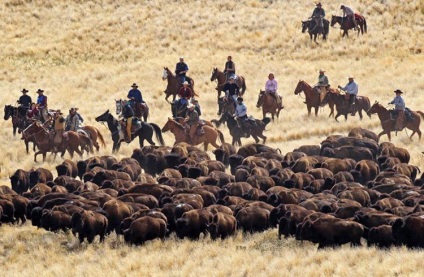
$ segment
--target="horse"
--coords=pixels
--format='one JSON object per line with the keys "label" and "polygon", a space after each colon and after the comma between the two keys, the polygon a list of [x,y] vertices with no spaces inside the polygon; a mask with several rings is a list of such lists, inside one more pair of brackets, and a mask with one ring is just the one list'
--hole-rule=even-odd
{"label": "horse", "polygon": [[[340,115],[344,115],[346,121],[348,115],[350,112],[350,108],[349,99],[346,99],[347,94],[340,94],[340,90],[334,90],[327,93],[322,102],[321,105],[325,105],[327,103],[331,101],[335,104],[337,113],[334,120],[338,121],[337,119]],[[362,111],[367,112],[370,108],[370,101],[368,97],[364,96],[357,96],[355,100],[354,108],[356,113],[357,111],[361,120],[362,120],[363,116],[362,115]]]}
{"label": "horse", "polygon": [[10,117],[12,120],[13,136],[16,136],[16,132],[18,128],[21,121],[21,120],[18,113],[18,108],[11,105],[5,105],[4,110],[4,120],[8,120]]}
{"label": "horse", "polygon": [[[211,122],[215,124],[218,128],[222,123],[226,123],[227,126],[233,139],[232,141],[232,145],[237,145],[242,146],[241,139],[243,137],[243,133],[242,129],[238,126],[237,122],[234,118],[229,112],[224,112],[219,120],[212,120]],[[249,128],[247,128],[247,139],[251,136],[253,137],[256,143],[259,143],[259,138],[263,138],[263,144],[265,144],[267,137],[263,133],[267,124],[272,120],[268,117],[261,120],[255,119],[255,125],[249,123]]]}
{"label": "horse", "polygon": [[[308,112],[308,116],[310,116],[312,107],[313,108],[315,108],[315,116],[319,115],[318,114],[318,110],[320,106],[320,97],[318,92],[314,90],[314,88],[309,85],[309,84],[302,80],[299,80],[294,92],[295,95],[299,95],[303,91],[305,94],[305,100],[307,107]],[[334,116],[334,102],[330,101],[328,103],[330,110],[330,112],[329,117]]]}
{"label": "horse", "polygon": [[174,135],[175,139],[174,145],[181,142],[185,142],[189,144],[196,145],[203,143],[205,152],[207,150],[209,143],[216,148],[220,148],[217,142],[218,137],[222,144],[225,143],[224,137],[221,131],[213,127],[207,126],[208,125],[203,126],[204,134],[200,136],[196,134],[194,141],[190,141],[190,139],[187,134],[184,126],[172,118],[168,118],[168,120],[162,128],[162,132],[170,131]]}
{"label": "horse", "polygon": [[[144,140],[147,140],[151,145],[155,145],[152,139],[154,132],[156,137],[160,144],[160,145],[164,145],[164,141],[161,132],[160,127],[153,123],[140,122],[141,127],[134,132],[131,137],[131,141],[138,137],[139,141],[140,148],[144,147]],[[111,133],[112,141],[113,141],[112,152],[115,153],[119,150],[121,143],[122,139],[120,133],[120,123],[108,110],[94,119],[98,122],[106,122]]]}
{"label": "horse", "polygon": [[[34,155],[34,162],[37,162],[36,158],[39,154],[43,154],[43,162],[45,161],[47,152],[54,152],[54,150],[52,138],[48,130],[45,129],[42,124],[38,121],[33,121],[26,129],[22,131],[23,136],[28,137],[33,137],[36,142],[39,149]],[[79,148],[81,146],[83,150],[87,148],[92,149],[91,139],[84,135],[72,131],[64,132],[62,144],[58,150],[61,152],[61,157],[63,157],[67,149],[72,159],[73,158],[74,151],[82,157],[83,153]]]}
{"label": "horse", "polygon": [[278,120],[281,109],[281,108],[278,104],[275,98],[276,97],[278,97],[277,95],[274,97],[271,93],[261,90],[260,91],[256,106],[258,108],[262,107],[263,118],[265,118],[267,113],[271,113],[272,121],[274,121],[274,116],[276,115]]}
{"label": "horse", "polygon": [[[165,92],[166,95],[165,100],[169,102],[168,99],[169,96],[173,95],[173,101],[175,101],[177,95],[179,90],[182,86],[179,77],[174,75],[168,68],[169,67],[164,67],[164,69],[162,75],[162,80],[167,80],[167,86],[164,92]],[[193,92],[194,96],[198,96],[194,91],[194,83],[193,79],[186,76],[186,79],[189,84],[189,86]]]}
{"label": "horse", "polygon": [[307,29],[311,40],[314,36],[314,41],[315,43],[318,36],[318,35],[322,34],[323,38],[323,40],[326,40],[329,33],[329,22],[327,19],[323,19],[323,28],[319,28],[316,24],[315,20],[300,21],[302,22],[302,33],[305,33]]}
{"label": "horse", "polygon": [[234,114],[235,110],[235,104],[232,99],[231,97],[219,97],[218,100],[218,110],[217,115],[220,115],[226,112],[229,112],[230,114]]}
{"label": "horse", "polygon": [[[212,82],[216,80],[217,80],[217,87],[216,87],[218,99],[219,99],[223,88],[227,80],[226,74],[225,74],[217,68],[213,68],[212,74],[210,79],[211,81]],[[238,76],[235,80],[236,84],[239,86],[240,90],[240,96],[243,96],[246,90],[246,86],[245,79],[243,76]]]}
{"label": "horse", "polygon": [[[334,27],[335,24],[338,23],[343,31],[343,33],[342,37],[347,36],[348,36],[348,30],[352,29],[355,27],[353,23],[353,22],[346,17],[332,15],[331,20],[331,27]],[[358,37],[360,33],[364,34],[364,32],[367,33],[367,25],[365,17],[361,15],[357,14],[355,14],[355,18],[358,28],[357,33]]]}
{"label": "horse", "polygon": [[85,131],[89,136],[92,141],[93,145],[96,149],[96,151],[99,151],[100,146],[98,142],[97,141],[98,138],[100,142],[103,147],[107,146],[106,145],[103,137],[99,130],[93,126],[87,125],[84,126],[80,128]]}
{"label": "horse", "polygon": [[[387,134],[389,141],[391,141],[391,131],[395,131],[395,126],[396,120],[391,120],[390,115],[390,111],[388,110],[376,101],[367,112],[368,115],[377,114],[380,120],[381,125],[384,131],[378,134],[378,140],[382,135]],[[413,136],[416,132],[421,140],[421,132],[419,128],[421,119],[420,116],[424,119],[424,113],[420,111],[411,111],[412,117],[412,121],[404,120],[404,126],[409,129],[413,131],[410,137],[411,141]]]}
{"label": "horse", "polygon": [[[149,115],[149,107],[144,103],[134,103],[134,115],[140,119],[142,119],[146,122]],[[117,115],[121,114],[121,113],[123,109],[123,101],[122,99],[116,100],[115,98],[116,113]]]}

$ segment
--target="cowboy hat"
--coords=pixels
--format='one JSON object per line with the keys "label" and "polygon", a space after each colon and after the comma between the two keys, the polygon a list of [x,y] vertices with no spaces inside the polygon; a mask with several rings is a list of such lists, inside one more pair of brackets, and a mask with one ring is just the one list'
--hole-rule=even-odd
{"label": "cowboy hat", "polygon": [[237,100],[238,101],[243,101],[243,98],[242,97],[238,97]]}
{"label": "cowboy hat", "polygon": [[179,59],[184,59],[183,55],[182,57],[181,55]]}
{"label": "cowboy hat", "polygon": [[321,69],[320,68],[319,72],[325,72],[325,70]]}
{"label": "cowboy hat", "polygon": [[321,2],[319,2],[315,5],[318,6],[322,6]]}
{"label": "cowboy hat", "polygon": [[41,89],[39,89],[38,88],[37,93],[43,93],[45,91]]}
{"label": "cowboy hat", "polygon": [[188,83],[189,82],[185,81],[184,80],[183,85],[188,85]]}
{"label": "cowboy hat", "polygon": [[393,92],[401,94],[404,93],[400,90],[398,89]]}
{"label": "cowboy hat", "polygon": [[79,109],[76,107],[71,107],[69,111],[76,111]]}
{"label": "cowboy hat", "polygon": [[54,112],[56,114],[63,114],[60,109],[59,109]]}
{"label": "cowboy hat", "polygon": [[28,90],[24,88],[21,92],[23,93],[27,93],[28,91]]}
{"label": "cowboy hat", "polygon": [[137,87],[139,86],[135,83],[133,83],[131,87]]}
{"label": "cowboy hat", "polygon": [[343,5],[341,5],[340,8],[341,9],[345,8],[345,6]]}
{"label": "cowboy hat", "polygon": [[350,75],[349,74],[348,79],[354,79],[354,76]]}

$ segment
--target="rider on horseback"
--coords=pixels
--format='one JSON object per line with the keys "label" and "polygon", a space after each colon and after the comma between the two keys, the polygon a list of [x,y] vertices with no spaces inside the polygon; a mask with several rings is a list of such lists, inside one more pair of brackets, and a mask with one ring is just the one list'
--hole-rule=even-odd
{"label": "rider on horseback", "polygon": [[59,149],[62,143],[63,139],[63,135],[65,131],[65,124],[66,120],[65,119],[62,115],[61,110],[56,110],[52,119],[53,123],[53,129],[50,133],[50,139],[53,143],[53,152],[57,152]]}
{"label": "rider on horseback", "polygon": [[235,83],[235,79],[233,75],[231,78],[230,76],[229,82],[228,82],[224,85],[223,90],[225,93],[225,97],[228,99],[229,96],[233,102],[234,103],[238,102],[237,101],[237,97],[238,97],[240,92],[239,90],[239,86]]}
{"label": "rider on horseback", "polygon": [[123,124],[124,126],[126,121],[126,132],[124,132],[126,142],[129,143],[131,142],[132,134],[131,135],[132,121],[134,116],[134,112],[128,100],[123,100],[123,108],[122,115],[123,119],[121,122],[122,126]]}
{"label": "rider on horseback", "polygon": [[77,113],[78,108],[76,108],[72,107],[69,111],[69,114],[66,118],[66,124],[65,130],[68,131],[72,131],[76,132],[81,128],[80,123],[80,118]]}
{"label": "rider on horseback", "polygon": [[226,80],[230,80],[228,79],[234,76],[235,76],[235,65],[233,61],[231,56],[228,56],[227,58],[227,62],[225,64],[225,68],[223,72],[226,76]]}
{"label": "rider on horseback", "polygon": [[178,92],[178,94],[180,98],[179,100],[181,105],[188,105],[188,100],[194,96],[192,91],[188,85],[189,85],[187,81],[184,81],[183,84],[183,88],[182,86]]}
{"label": "rider on horseback", "polygon": [[393,104],[395,105],[395,109],[390,111],[390,117],[391,121],[396,119],[395,131],[401,131],[403,128],[403,121],[405,110],[405,104],[404,100],[401,95],[403,92],[398,89],[394,91],[396,94],[395,98],[390,102],[387,104]]}
{"label": "rider on horseback", "polygon": [[354,30],[357,30],[357,23],[355,19],[355,15],[354,11],[350,7],[343,5],[339,8],[343,10],[343,16],[346,16],[352,23],[354,27]]}
{"label": "rider on horseback", "polygon": [[20,107],[23,112],[23,114],[19,114],[25,116],[26,113],[30,107],[32,101],[31,97],[27,95],[28,90],[25,89],[25,88],[21,91],[23,94],[17,101],[20,105],[18,108],[19,111],[20,109]]}
{"label": "rider on horseback", "polygon": [[179,63],[176,64],[175,74],[179,77],[180,83],[181,84],[183,84],[186,80],[186,74],[189,69],[187,64],[185,63],[184,62],[184,58],[182,57],[180,57],[180,59]]}
{"label": "rider on horseback", "polygon": [[247,135],[247,131],[246,133],[244,121],[246,121],[248,117],[247,114],[247,108],[245,104],[243,103],[243,99],[242,97],[238,97],[237,99],[237,103],[234,115],[233,116],[237,123],[237,126],[241,129],[242,133],[242,136],[246,137]]}
{"label": "rider on horseback", "polygon": [[143,101],[142,95],[140,90],[138,90],[138,87],[136,83],[133,83],[132,88],[128,93],[127,98],[131,99],[129,100],[130,104],[136,114],[141,114],[142,104],[145,104],[144,99]]}
{"label": "rider on horseback", "polygon": [[[325,97],[328,91],[329,86],[329,82],[328,77],[324,74],[325,72],[325,70],[321,69],[319,71],[318,82],[314,87],[315,90],[319,93],[320,99],[320,104]],[[305,103],[306,105],[306,102]]]}
{"label": "rider on horseback", "polygon": [[191,142],[194,142],[194,140],[199,123],[199,116],[196,110],[195,109],[195,105],[191,103],[190,103],[187,108],[188,108],[188,113],[186,118],[184,121],[184,123],[188,124],[186,126],[189,136]]}
{"label": "rider on horseback", "polygon": [[35,103],[31,103],[29,110],[27,112],[27,118],[33,120],[38,120],[40,115],[40,113],[36,104]]}
{"label": "rider on horseback", "polygon": [[322,5],[320,2],[316,4],[316,7],[313,12],[311,16],[311,17],[315,22],[316,25],[314,26],[317,26],[322,29],[323,27],[323,19],[325,16],[325,12],[323,8],[322,9]]}
{"label": "rider on horseback", "polygon": [[275,99],[280,109],[284,108],[284,106],[282,104],[282,96],[277,92],[278,88],[278,84],[276,80],[274,79],[274,75],[273,73],[269,73],[268,79],[265,85],[265,91],[271,94]]}
{"label": "rider on horseback", "polygon": [[351,113],[352,116],[354,116],[356,111],[354,106],[355,104],[355,98],[357,97],[358,91],[358,85],[354,82],[354,78],[353,76],[349,76],[348,79],[349,82],[347,83],[345,87],[341,87],[340,85],[337,87],[344,91],[349,95],[349,109]]}
{"label": "rider on horseback", "polygon": [[40,121],[44,123],[48,118],[47,98],[48,97],[43,94],[45,90],[39,89],[38,88],[37,92],[39,96],[37,98],[37,104],[40,111]]}

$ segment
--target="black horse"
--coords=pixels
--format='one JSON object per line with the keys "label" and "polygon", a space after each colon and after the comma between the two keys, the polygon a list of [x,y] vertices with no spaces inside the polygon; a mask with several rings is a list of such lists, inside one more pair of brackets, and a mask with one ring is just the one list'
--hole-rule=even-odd
{"label": "black horse", "polygon": [[324,40],[326,40],[329,33],[329,27],[330,23],[327,19],[323,19],[323,27],[321,27],[317,26],[316,22],[317,21],[313,20],[302,21],[302,33],[306,33],[305,32],[307,29],[310,36],[311,41],[313,36],[314,38],[314,42],[316,42],[317,36],[322,33],[323,39]]}
{"label": "black horse", "polygon": [[224,112],[219,120],[211,120],[218,128],[222,123],[226,123],[227,126],[233,139],[231,144],[236,145],[237,143],[240,147],[242,145],[241,140],[242,137],[248,137],[252,136],[257,144],[259,142],[259,138],[263,138],[263,143],[265,144],[267,137],[263,135],[263,130],[264,132],[266,125],[272,120],[268,117],[263,118],[265,119],[259,120],[258,119],[252,120],[248,119],[245,123],[245,128],[246,134],[244,134],[243,130],[238,126],[237,122],[229,112]]}
{"label": "black horse", "polygon": [[[165,144],[162,136],[161,130],[159,126],[153,123],[140,122],[141,127],[132,134],[131,141],[138,137],[139,139],[140,148],[144,147],[144,140],[147,140],[151,145],[155,145],[152,139],[153,135],[153,132],[155,132],[156,138],[159,142],[161,146]],[[112,151],[114,153],[118,151],[120,147],[121,143],[120,132],[119,133],[120,124],[118,120],[107,110],[106,112],[99,116],[94,119],[98,122],[106,122],[111,133],[112,137],[113,144]]]}
{"label": "black horse", "polygon": [[[177,100],[171,103],[171,110],[173,118],[179,118],[177,117],[185,118],[187,115],[187,110],[188,112],[187,105],[183,104],[182,104],[180,100]],[[194,102],[195,108],[195,109],[200,117],[201,113],[201,112],[199,104],[198,105],[197,100],[195,104]]]}
{"label": "black horse", "polygon": [[19,117],[18,107],[15,107],[11,105],[5,105],[4,110],[4,120],[8,120],[10,118],[12,119],[13,135],[14,136],[16,136],[16,132],[20,124],[21,120],[20,115]]}
{"label": "black horse", "polygon": [[231,97],[225,98],[227,97],[220,97],[218,100],[218,110],[217,115],[220,115],[224,113],[229,112],[230,114],[234,114],[235,110],[235,104],[232,100]]}

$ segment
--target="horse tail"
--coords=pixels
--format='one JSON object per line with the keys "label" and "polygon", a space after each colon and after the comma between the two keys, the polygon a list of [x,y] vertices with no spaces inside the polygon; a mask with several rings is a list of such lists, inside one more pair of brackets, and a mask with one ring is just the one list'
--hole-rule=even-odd
{"label": "horse tail", "polygon": [[420,114],[423,119],[424,119],[424,113],[420,111],[415,111],[419,114]]}
{"label": "horse tail", "polygon": [[224,144],[225,142],[224,136],[222,132],[220,130],[216,129],[217,132],[219,136],[219,138],[221,142],[221,144]]}
{"label": "horse tail", "polygon": [[265,126],[269,123],[271,122],[271,118],[267,117],[266,117],[262,119],[262,122],[264,123],[264,127]]}
{"label": "horse tail", "polygon": [[152,127],[155,133],[156,137],[156,138],[159,142],[162,147],[165,143],[163,139],[161,130],[159,126],[153,123],[149,123]]}
{"label": "horse tail", "polygon": [[365,17],[363,17],[364,28],[364,32],[367,33],[367,25]]}
{"label": "horse tail", "polygon": [[246,84],[245,79],[246,78],[242,77],[243,82],[242,85],[242,91],[241,93],[243,96],[246,90]]}
{"label": "horse tail", "polygon": [[[88,149],[89,153],[94,153],[93,147],[93,143],[91,139],[86,135],[82,134],[80,134],[79,137],[85,145],[87,147],[88,145]],[[82,153],[84,150],[85,149],[82,149]],[[86,147],[81,147],[84,148]]]}
{"label": "horse tail", "polygon": [[100,141],[102,146],[105,147],[106,147],[106,144],[102,135],[98,129],[94,127],[95,131],[96,129],[97,135]]}

